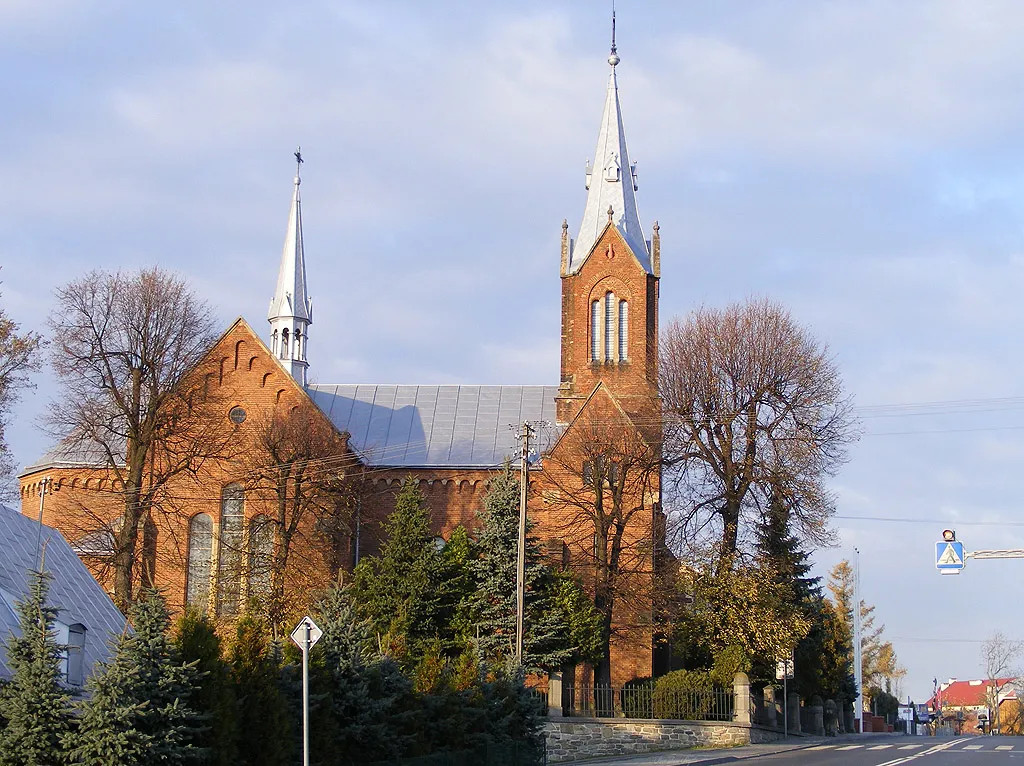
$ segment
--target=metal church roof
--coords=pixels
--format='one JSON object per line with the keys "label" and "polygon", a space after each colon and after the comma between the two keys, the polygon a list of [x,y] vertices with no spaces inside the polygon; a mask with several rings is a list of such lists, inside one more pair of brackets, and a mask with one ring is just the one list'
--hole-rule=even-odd
{"label": "metal church roof", "polygon": [[370,464],[380,466],[413,467],[493,467],[518,454],[519,447],[515,438],[522,421],[555,421],[556,386],[398,385],[313,385],[306,389],[316,405],[328,416],[338,429],[349,432],[352,446]]}

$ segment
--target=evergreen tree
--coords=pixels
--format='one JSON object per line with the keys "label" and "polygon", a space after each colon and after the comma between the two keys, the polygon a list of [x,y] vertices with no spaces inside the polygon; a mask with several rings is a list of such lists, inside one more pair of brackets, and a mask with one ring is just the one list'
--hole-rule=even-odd
{"label": "evergreen tree", "polygon": [[[472,565],[478,587],[472,599],[479,653],[485,662],[497,666],[505,666],[514,656],[516,632],[516,577],[520,496],[519,481],[506,461],[505,470],[491,480],[484,502],[477,548],[478,554]],[[574,662],[593,658],[599,651],[594,649],[595,634],[600,635],[600,620],[590,600],[569,575],[558,577],[545,563],[537,540],[530,533],[533,524],[528,524],[526,546],[523,664],[529,670],[551,670]]]}
{"label": "evergreen tree", "polygon": [[249,766],[283,766],[289,762],[289,745],[294,740],[289,723],[286,702],[279,683],[280,653],[270,639],[270,628],[266,619],[258,615],[255,610],[250,610],[236,623],[236,637],[231,647],[230,666],[237,706],[237,750],[240,762]]}
{"label": "evergreen tree", "polygon": [[396,758],[403,754],[409,743],[411,731],[416,728],[411,683],[401,675],[394,663],[387,660],[369,661],[369,653],[374,639],[371,625],[356,614],[348,593],[332,588],[317,605],[317,622],[324,633],[314,652],[316,657],[314,675],[316,702],[312,715],[316,722],[315,761],[320,764],[336,766]]}
{"label": "evergreen tree", "polygon": [[0,720],[6,724],[0,732],[0,766],[58,766],[67,762],[67,748],[72,724],[69,693],[61,686],[62,648],[56,641],[53,625],[58,610],[48,604],[49,574],[34,571],[30,577],[28,597],[16,604],[21,636],[6,639],[7,659],[12,675],[10,682],[0,687]]}
{"label": "evergreen tree", "polygon": [[175,631],[174,643],[183,662],[195,665],[202,677],[192,694],[192,706],[212,724],[196,741],[208,753],[204,762],[216,766],[232,766],[237,763],[238,757],[236,744],[238,723],[234,684],[230,676],[228,664],[222,658],[221,641],[215,631],[215,626],[206,614],[189,607],[178,621]]}
{"label": "evergreen tree", "polygon": [[384,652],[411,667],[418,659],[423,641],[436,636],[439,628],[440,607],[435,575],[440,565],[440,554],[436,547],[430,525],[429,510],[415,480],[410,479],[403,484],[398,494],[395,509],[389,516],[385,526],[385,537],[379,556],[366,556],[355,569],[353,592],[361,613],[368,618]]}
{"label": "evergreen tree", "polygon": [[171,764],[196,764],[207,753],[195,743],[205,730],[204,721],[192,706],[192,693],[202,679],[194,664],[183,664],[169,634],[170,621],[165,601],[157,590],[148,589],[141,592],[129,615],[134,631],[120,636],[112,662],[91,678],[87,686],[92,696],[80,705],[80,724],[73,751],[73,761],[91,766],[144,766],[152,763]]}

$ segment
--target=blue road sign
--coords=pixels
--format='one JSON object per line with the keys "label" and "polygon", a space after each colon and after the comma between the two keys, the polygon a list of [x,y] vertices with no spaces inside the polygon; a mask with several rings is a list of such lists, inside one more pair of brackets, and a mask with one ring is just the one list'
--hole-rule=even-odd
{"label": "blue road sign", "polygon": [[948,573],[957,574],[965,567],[965,560],[964,547],[962,542],[954,541],[940,541],[936,543],[936,568],[943,573]]}

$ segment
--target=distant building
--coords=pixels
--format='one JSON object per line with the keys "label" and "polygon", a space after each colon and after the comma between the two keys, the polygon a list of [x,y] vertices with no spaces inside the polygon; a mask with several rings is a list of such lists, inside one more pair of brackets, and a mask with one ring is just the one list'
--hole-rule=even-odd
{"label": "distant building", "polygon": [[998,706],[1000,726],[1006,734],[1020,729],[1020,716],[1017,692],[1017,679],[1007,678],[966,680],[951,679],[939,685],[937,692],[927,703],[927,712],[945,724],[953,724],[962,733],[980,733],[981,729],[996,725],[996,710]]}
{"label": "distant building", "polygon": [[[362,557],[379,550],[382,526],[403,480],[417,481],[431,510],[435,534],[445,539],[458,524],[473,528],[490,478],[521,451],[516,436],[525,420],[535,425],[530,511],[537,535],[554,564],[574,571],[592,592],[609,587],[599,582],[600,560],[630,561],[629,575],[614,586],[621,595],[613,610],[611,665],[615,684],[658,672],[664,653],[655,651],[654,573],[664,549],[659,469],[633,485],[625,502],[630,512],[621,544],[602,551],[593,523],[582,521],[572,493],[584,494],[596,460],[586,454],[588,434],[610,424],[657,454],[662,440],[657,389],[660,238],[657,222],[646,239],[638,212],[636,169],[627,152],[616,77],[619,58],[613,47],[594,161],[585,167],[586,202],[576,239],[563,221],[560,257],[552,253],[551,272],[561,283],[561,326],[550,329],[561,337],[561,375],[554,385],[395,385],[311,382],[313,305],[306,273],[298,172],[295,177],[285,243],[268,314],[269,330],[264,339],[241,317],[228,328],[193,374],[205,376],[209,391],[224,400],[222,427],[239,446],[253,443],[256,426],[272,411],[324,423],[342,438],[342,454],[324,464],[340,472],[361,473],[366,489],[342,538],[335,534],[330,552],[318,544],[332,531],[307,525],[295,530],[295,550],[286,567],[288,604],[297,610],[311,591],[332,581]],[[147,521],[139,542],[144,565],[176,611],[188,604],[229,619],[266,585],[266,564],[280,548],[282,529],[273,497],[245,484],[245,468],[227,460],[203,467],[200,477],[178,477],[167,491],[173,501]],[[103,583],[112,552],[110,541],[124,507],[117,480],[96,465],[95,453],[55,449],[24,470],[20,477],[23,513],[34,514],[45,491],[45,518],[64,531]],[[387,289],[385,273],[374,285],[321,285],[322,294],[343,303],[345,289]],[[611,465],[598,464],[610,494],[622,463],[609,460]],[[440,310],[427,286],[411,314]],[[355,322],[323,332],[358,332]],[[438,243],[435,257],[443,257],[443,243]]]}
{"label": "distant building", "polygon": [[30,572],[37,568],[40,547],[45,551],[44,569],[51,575],[49,601],[58,611],[55,627],[57,642],[67,646],[63,669],[66,684],[73,687],[81,687],[98,662],[108,661],[111,657],[111,641],[125,629],[125,619],[58,530],[45,526],[5,506],[0,505],[0,678],[10,678],[11,672],[7,662],[6,643],[10,635],[20,635],[16,604],[27,596]]}

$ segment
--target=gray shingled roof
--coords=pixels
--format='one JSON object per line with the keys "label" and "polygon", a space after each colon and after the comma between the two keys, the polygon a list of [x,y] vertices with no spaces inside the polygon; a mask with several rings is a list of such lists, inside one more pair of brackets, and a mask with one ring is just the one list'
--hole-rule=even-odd
{"label": "gray shingled roof", "polygon": [[[110,641],[124,629],[125,619],[58,531],[43,525],[42,540],[46,545],[45,568],[51,575],[50,603],[60,610],[57,618],[66,625],[83,624],[87,630],[84,650],[84,665],[89,674],[97,661],[108,661],[111,655]],[[17,600],[27,595],[28,572],[36,567],[39,527],[38,522],[0,504],[0,590]],[[0,678],[11,676],[6,661],[5,642],[12,632],[19,633],[13,605],[0,593]]]}
{"label": "gray shingled roof", "polygon": [[306,389],[316,404],[339,429],[350,432],[352,446],[371,465],[407,467],[488,467],[500,465],[505,458],[517,454],[516,428],[525,420],[554,422],[557,386],[382,385],[368,384],[355,385],[313,384]]}

